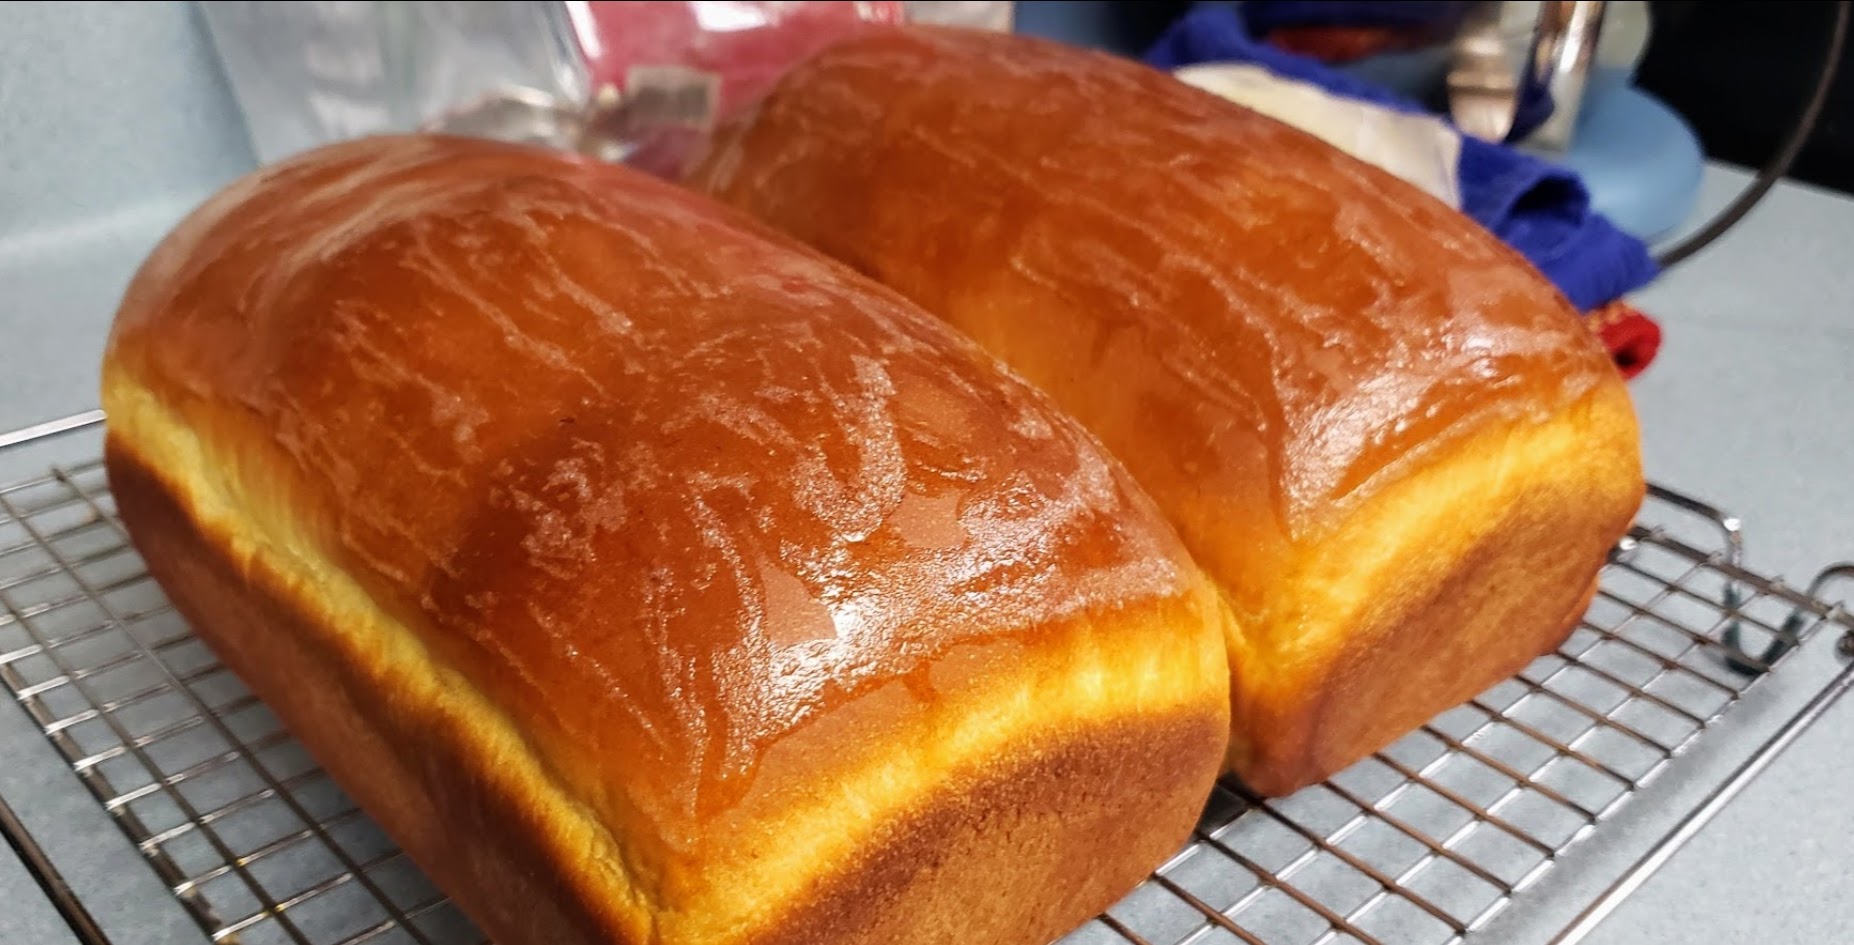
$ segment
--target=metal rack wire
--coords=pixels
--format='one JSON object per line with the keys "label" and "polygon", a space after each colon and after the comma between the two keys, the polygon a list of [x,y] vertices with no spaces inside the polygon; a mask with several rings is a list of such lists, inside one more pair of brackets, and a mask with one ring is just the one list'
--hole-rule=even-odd
{"label": "metal rack wire", "polygon": [[[1689,499],[1657,489],[1642,521],[1613,556],[1588,615],[1563,648],[1330,781],[1281,800],[1260,800],[1232,782],[1217,787],[1192,841],[1125,900],[1063,941],[1068,945],[1326,945],[1339,942],[1419,945],[1473,942],[1494,917],[1519,902],[1577,846],[1628,807],[1824,622],[1854,632],[1842,609],[1742,569],[1735,522]],[[117,521],[100,463],[92,460],[0,489],[0,679],[213,941],[242,943],[475,945],[482,937],[315,765],[264,706],[194,638],[148,576]],[[1760,767],[1854,678],[1845,672],[1755,752],[1585,910],[1566,935],[1574,938]],[[1704,526],[1711,548],[1655,521],[1669,516]]]}

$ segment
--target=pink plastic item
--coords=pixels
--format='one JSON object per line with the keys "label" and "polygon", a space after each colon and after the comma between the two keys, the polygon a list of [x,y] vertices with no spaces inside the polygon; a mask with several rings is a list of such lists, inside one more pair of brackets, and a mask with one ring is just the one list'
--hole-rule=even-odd
{"label": "pink plastic item", "polygon": [[904,22],[903,2],[626,2],[597,0],[570,6],[596,101],[619,101],[626,125],[640,145],[626,163],[668,176],[679,172],[709,131],[764,95],[789,68],[835,41],[871,25]]}

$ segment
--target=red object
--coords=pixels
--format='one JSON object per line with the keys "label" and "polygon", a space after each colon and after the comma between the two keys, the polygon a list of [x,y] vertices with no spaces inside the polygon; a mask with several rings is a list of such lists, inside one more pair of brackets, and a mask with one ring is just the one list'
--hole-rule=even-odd
{"label": "red object", "polygon": [[1389,27],[1354,27],[1316,26],[1312,27],[1283,27],[1270,32],[1266,38],[1269,43],[1284,50],[1328,63],[1349,63],[1384,52],[1413,48],[1400,31]]}
{"label": "red object", "polygon": [[1591,312],[1586,317],[1586,323],[1599,337],[1609,351],[1619,370],[1625,378],[1633,378],[1641,373],[1655,357],[1661,344],[1662,332],[1658,324],[1630,304],[1617,300]]}
{"label": "red object", "polygon": [[1277,27],[1267,32],[1264,38],[1266,42],[1278,48],[1330,64],[1345,64],[1380,54],[1410,51],[1438,46],[1452,37],[1452,23],[1427,23],[1414,25],[1336,25],[1330,24]]}

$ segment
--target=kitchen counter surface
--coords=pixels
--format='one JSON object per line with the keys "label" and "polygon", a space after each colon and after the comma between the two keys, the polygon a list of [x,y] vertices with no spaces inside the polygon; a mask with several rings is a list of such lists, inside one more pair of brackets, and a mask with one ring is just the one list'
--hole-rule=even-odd
{"label": "kitchen counter surface", "polygon": [[0,902],[6,903],[6,908],[0,910],[0,943],[61,942],[70,937],[68,926],[39,888],[21,861],[8,846],[0,843]]}
{"label": "kitchen counter surface", "polygon": [[[1801,587],[1823,566],[1854,557],[1854,415],[1848,411],[1854,392],[1854,199],[1784,183],[1719,241],[1634,298],[1660,320],[1667,335],[1659,361],[1632,384],[1644,432],[1645,463],[1652,479],[1705,499],[1741,517],[1746,531],[1748,565]],[[1854,931],[1854,810],[1847,787],[1854,782],[1854,703],[1844,701],[1828,714],[1587,940],[1594,945],[1655,945],[1694,942],[1845,942]],[[1700,202],[1705,213],[1725,204],[1750,178],[1743,170],[1710,167]],[[1854,598],[1854,587],[1843,583],[1824,596]]]}

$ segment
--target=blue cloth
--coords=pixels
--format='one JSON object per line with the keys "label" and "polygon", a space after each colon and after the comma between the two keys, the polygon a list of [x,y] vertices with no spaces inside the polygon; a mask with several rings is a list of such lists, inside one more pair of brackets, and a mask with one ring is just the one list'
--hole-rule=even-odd
{"label": "blue cloth", "polygon": [[[1464,212],[1524,255],[1582,312],[1594,309],[1650,282],[1659,272],[1645,244],[1617,228],[1590,206],[1589,193],[1575,173],[1513,149],[1464,135],[1456,174]],[[1335,94],[1371,102],[1403,112],[1422,112],[1419,104],[1313,60],[1255,40],[1237,8],[1220,4],[1201,4],[1171,25],[1145,56],[1147,63],[1166,70],[1201,62],[1243,62],[1261,66],[1282,77],[1313,83]]]}

